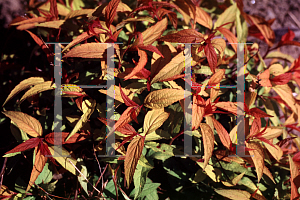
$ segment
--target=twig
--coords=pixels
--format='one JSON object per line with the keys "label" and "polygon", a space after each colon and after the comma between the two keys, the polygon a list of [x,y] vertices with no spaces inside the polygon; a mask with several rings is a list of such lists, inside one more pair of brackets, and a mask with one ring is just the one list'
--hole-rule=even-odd
{"label": "twig", "polygon": [[47,197],[51,199],[49,196],[50,196],[63,199],[68,199],[70,198],[66,198],[58,196],[53,195],[49,193],[42,188],[36,184],[34,185],[36,186],[44,192],[47,196]]}
{"label": "twig", "polygon": [[[108,164],[107,163],[102,173],[98,179],[95,185],[96,188],[97,186],[101,179],[101,177],[103,181],[103,176],[107,168]],[[102,189],[101,189],[103,192],[103,183],[102,185]],[[92,194],[94,191],[93,189]],[[98,194],[99,196],[99,193]],[[102,196],[102,193],[101,194]]]}
{"label": "twig", "polygon": [[299,21],[293,13],[289,12],[288,13],[289,15],[299,28],[300,28],[300,22]]}
{"label": "twig", "polygon": [[2,187],[3,179],[6,166],[7,161],[7,157],[5,157],[2,169],[0,174],[1,178],[0,183],[0,190]]}
{"label": "twig", "polygon": [[99,194],[100,192],[97,188],[92,185],[84,175],[85,174],[81,174],[83,173],[73,164],[71,160],[67,158],[67,159],[78,172],[78,174],[79,172],[81,176],[95,189],[93,190],[96,190]]}
{"label": "twig", "polygon": [[[100,173],[101,175],[102,173],[102,172],[99,160],[98,159],[95,151],[94,144],[93,145],[93,149],[95,158],[98,164],[99,169]],[[102,186],[103,184],[104,180],[103,182],[103,176],[101,176],[102,178]],[[97,183],[96,186],[97,188]],[[92,191],[92,193],[93,193],[93,192]]]}

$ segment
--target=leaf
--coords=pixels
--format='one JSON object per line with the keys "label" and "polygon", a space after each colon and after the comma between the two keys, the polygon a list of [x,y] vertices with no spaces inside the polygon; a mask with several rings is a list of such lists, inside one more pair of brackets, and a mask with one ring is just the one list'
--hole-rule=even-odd
{"label": "leaf", "polygon": [[218,30],[226,37],[228,41],[231,45],[233,48],[236,53],[237,51],[237,43],[238,43],[237,39],[233,33],[229,30],[225,28],[221,27],[219,27]]}
{"label": "leaf", "polygon": [[149,111],[148,111],[146,115],[144,120],[144,124],[143,128],[144,128],[143,136],[147,136],[146,135],[151,133],[155,131],[168,119],[169,115],[169,113],[165,112],[164,113],[164,109],[157,109]]}
{"label": "leaf", "polygon": [[[77,133],[76,133],[68,139],[69,140],[65,142],[65,140],[69,134],[68,132],[63,132],[61,133],[62,137],[61,140],[62,144],[67,144],[76,143],[80,141],[82,141],[86,139],[88,139],[86,138],[90,136],[89,135],[85,135]],[[54,132],[47,134],[45,137],[45,141],[46,141],[50,144],[54,145],[54,142],[56,138],[55,135],[56,135],[55,132]]]}
{"label": "leaf", "polygon": [[58,19],[58,13],[57,4],[56,0],[50,0],[50,12],[52,16],[53,17],[55,18],[53,19]]}
{"label": "leaf", "polygon": [[32,18],[24,20],[11,24],[10,25],[14,26],[28,24],[36,23],[45,22],[46,20],[46,18],[44,17],[34,17],[36,18]]}
{"label": "leaf", "polygon": [[135,194],[134,199],[137,199],[143,190],[146,182],[147,176],[151,168],[144,167],[139,164],[138,164],[135,171],[133,178],[135,189]]}
{"label": "leaf", "polygon": [[203,98],[199,95],[194,95],[193,97],[192,114],[192,130],[194,130],[198,129],[205,113],[205,102]]}
{"label": "leaf", "polygon": [[154,91],[148,94],[144,100],[144,105],[149,108],[154,109],[159,109],[170,105],[186,97],[191,95],[191,93],[184,91],[186,90],[172,89],[162,89],[160,90]]}
{"label": "leaf", "polygon": [[212,72],[215,73],[215,70],[217,66],[217,55],[212,44],[210,43],[209,43],[204,47],[204,51],[207,58],[207,60],[209,64],[209,66]]}
{"label": "leaf", "polygon": [[78,180],[78,181],[83,189],[86,193],[87,195],[89,194],[88,191],[88,183],[86,179],[85,180],[85,176],[87,179],[88,175],[88,171],[86,166],[85,166],[82,158],[78,158],[77,160],[78,164],[81,163],[80,165],[81,169],[80,171],[84,176],[81,175],[81,174],[77,176]]}
{"label": "leaf", "polygon": [[52,81],[48,81],[41,83],[37,84],[26,92],[22,97],[20,100],[20,104],[22,102],[29,97],[40,93],[44,91],[55,89],[56,86],[55,85]]}
{"label": "leaf", "polygon": [[292,63],[296,60],[293,58],[294,57],[288,54],[285,54],[281,52],[277,51],[273,51],[269,53],[268,53],[266,57],[267,58],[271,59],[273,58],[277,58],[285,60],[290,62],[291,63]]}
{"label": "leaf", "polygon": [[64,168],[73,174],[77,176],[76,171],[76,170],[73,165],[68,161],[70,160],[76,167],[77,161],[77,160],[73,158],[67,150],[62,147],[53,149],[56,146],[48,146],[51,154],[56,161]]}
{"label": "leaf", "polygon": [[170,62],[172,57],[171,56],[171,51],[168,45],[157,44],[157,48],[162,55],[164,55],[164,57],[162,57],[158,54],[157,53],[153,53],[151,61],[151,77],[155,77],[156,74]]}
{"label": "leaf", "polygon": [[221,123],[217,121],[213,116],[212,119],[215,129],[216,129],[222,143],[227,149],[230,149],[231,145],[231,140],[229,135],[227,131],[222,125]]}
{"label": "leaf", "polygon": [[264,145],[266,148],[275,159],[279,162],[279,161],[283,155],[283,151],[282,150],[278,145],[274,144],[273,143],[274,147],[267,143],[264,143]]}
{"label": "leaf", "polygon": [[208,83],[207,85],[211,86],[215,86],[220,83],[223,78],[223,77],[225,73],[225,69],[219,69],[216,73],[215,72],[211,78],[210,78]]}
{"label": "leaf", "polygon": [[212,27],[212,20],[209,14],[204,11],[203,9],[198,6],[194,6],[196,7],[196,14],[195,21],[201,25],[208,28],[209,29],[213,28]]}
{"label": "leaf", "polygon": [[2,113],[11,119],[19,128],[20,129],[24,131],[29,135],[33,137],[35,137],[42,136],[43,130],[41,125],[39,121],[31,116],[21,112],[17,111],[4,111]]}
{"label": "leaf", "polygon": [[47,156],[46,158],[41,152],[40,148],[36,147],[35,148],[35,152],[37,152],[35,156],[34,166],[33,167],[30,178],[29,183],[27,187],[26,192],[29,190],[36,180],[40,174],[42,172],[47,160]]}
{"label": "leaf", "polygon": [[203,139],[204,147],[204,164],[203,169],[205,169],[212,155],[214,147],[214,134],[209,125],[205,124],[206,123],[201,123],[200,126],[201,131]]}
{"label": "leaf", "polygon": [[248,142],[250,143],[246,143],[246,147],[254,150],[249,150],[249,152],[252,157],[251,157],[253,161],[254,165],[256,169],[258,179],[258,183],[259,182],[263,174],[264,166],[265,168],[264,161],[264,152],[261,146],[257,143],[253,142]]}
{"label": "leaf", "polygon": [[231,187],[236,185],[243,177],[245,173],[246,172],[244,172],[240,174],[233,179],[228,182],[222,181],[222,183],[226,186]]}
{"label": "leaf", "polygon": [[226,43],[224,39],[220,38],[214,38],[216,39],[212,39],[211,42],[212,46],[218,50],[219,52],[219,54],[221,58],[223,57],[223,53],[224,53],[226,47]]}
{"label": "leaf", "polygon": [[134,175],[135,170],[139,159],[142,153],[142,152],[144,145],[144,138],[139,136],[137,136],[132,140],[128,146],[124,163],[125,175],[126,180],[127,182],[127,186],[129,187]]}
{"label": "leaf", "polygon": [[[214,28],[220,27],[222,25],[230,22],[234,22],[236,18],[237,6],[237,4],[235,3],[233,4],[229,7],[220,15],[219,16],[217,20],[214,25]],[[224,26],[221,27],[225,28],[229,28],[231,25],[232,24],[228,24]]]}
{"label": "leaf", "polygon": [[82,107],[83,114],[80,119],[75,126],[72,131],[67,137],[65,140],[66,143],[78,130],[84,126],[84,125],[88,120],[94,111],[96,106],[96,100],[92,100],[88,99],[84,101],[83,100]]}
{"label": "leaf", "polygon": [[40,77],[33,77],[26,79],[22,81],[12,90],[7,98],[3,104],[3,106],[12,98],[16,95],[21,91],[26,89],[33,85],[34,85],[45,82],[44,78]]}
{"label": "leaf", "polygon": [[229,112],[235,115],[237,115],[237,104],[233,102],[219,102],[214,105],[219,108]]}
{"label": "leaf", "polygon": [[203,34],[199,32],[194,29],[185,29],[180,31],[179,31],[175,33],[167,35],[161,38],[160,41],[164,41],[176,43],[202,43],[200,42],[204,41],[204,36]]}
{"label": "leaf", "polygon": [[133,70],[128,75],[123,78],[126,80],[127,80],[134,76],[135,75],[143,69],[147,63],[148,57],[147,58],[147,53],[145,51],[138,49],[139,60],[137,64]]}
{"label": "leaf", "polygon": [[37,24],[34,26],[41,27],[52,28],[56,29],[60,29],[61,27],[65,22],[65,20],[57,20],[55,21],[50,21]]}
{"label": "leaf", "polygon": [[105,9],[105,16],[106,26],[109,27],[112,23],[116,14],[118,6],[120,2],[120,0],[111,0],[113,1],[109,1],[109,2]]}
{"label": "leaf", "polygon": [[[87,44],[83,44],[72,49],[63,56],[63,58],[69,57],[73,57],[90,58],[103,58],[103,55],[107,48],[107,44],[105,43],[85,43]],[[118,47],[115,43],[113,48],[118,49]]]}
{"label": "leaf", "polygon": [[28,140],[27,140],[24,142],[20,144],[11,150],[5,153],[5,154],[9,154],[23,151],[33,148],[39,145],[40,141],[41,141],[40,138],[32,138]]}
{"label": "leaf", "polygon": [[[167,27],[168,22],[167,18],[165,18],[163,19],[144,31],[142,34],[143,42],[144,46],[150,45],[159,38],[160,38],[162,34],[165,30]],[[133,44],[133,46],[138,44],[138,40],[134,40],[136,41]]]}
{"label": "leaf", "polygon": [[65,18],[65,20],[76,17],[84,15],[87,15],[94,11],[94,9],[83,9],[79,10],[73,10],[68,13]]}
{"label": "leaf", "polygon": [[252,195],[248,192],[243,190],[233,189],[215,189],[215,192],[218,193],[218,194],[233,200],[250,200],[251,196]]}
{"label": "leaf", "polygon": [[124,25],[130,22],[146,21],[151,23],[155,23],[155,21],[152,17],[146,16],[140,16],[142,17],[133,18],[129,18],[122,20],[118,25],[117,23],[116,28],[117,30],[123,27],[124,27]]}
{"label": "leaf", "polygon": [[262,17],[251,15],[247,15],[248,19],[252,24],[256,26],[262,35],[269,47],[273,46],[273,45],[275,38],[275,34],[272,28],[271,28],[269,23]]}
{"label": "leaf", "polygon": [[161,81],[165,80],[176,75],[178,75],[182,73],[186,64],[187,63],[192,61],[191,58],[189,60],[185,60],[185,57],[184,52],[182,52],[177,55],[167,64],[155,75],[151,81],[151,84]]}
{"label": "leaf", "polygon": [[273,87],[272,87],[275,91],[281,98],[291,109],[293,112],[297,113],[297,109],[295,105],[295,99],[292,93],[292,91],[290,87],[286,84],[284,85],[277,85]]}
{"label": "leaf", "polygon": [[299,181],[300,175],[299,171],[297,167],[293,161],[290,155],[288,155],[289,159],[290,166],[291,180],[290,178],[291,186],[291,200],[295,200],[299,198],[298,187],[300,186]]}

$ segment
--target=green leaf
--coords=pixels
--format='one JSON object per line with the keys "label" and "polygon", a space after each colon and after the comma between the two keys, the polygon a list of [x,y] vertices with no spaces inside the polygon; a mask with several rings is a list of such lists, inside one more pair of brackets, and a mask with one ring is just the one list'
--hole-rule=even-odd
{"label": "green leaf", "polygon": [[151,168],[144,167],[138,164],[137,166],[133,177],[135,189],[135,194],[134,199],[137,199],[143,190],[146,182],[147,176]]}
{"label": "green leaf", "polygon": [[51,169],[50,169],[51,167],[48,162],[47,162],[44,167],[43,170],[38,177],[35,182],[35,184],[39,184],[44,183],[44,184],[48,183],[52,180],[53,174]]}
{"label": "green leaf", "polygon": [[[89,194],[87,188],[88,183],[84,177],[83,177],[80,173],[77,177],[80,184],[86,193],[88,196]],[[86,167],[83,162],[83,159],[82,158],[78,158],[77,161],[79,165],[80,163],[81,169],[82,170],[80,170],[83,175],[87,178],[88,178],[88,171]]]}

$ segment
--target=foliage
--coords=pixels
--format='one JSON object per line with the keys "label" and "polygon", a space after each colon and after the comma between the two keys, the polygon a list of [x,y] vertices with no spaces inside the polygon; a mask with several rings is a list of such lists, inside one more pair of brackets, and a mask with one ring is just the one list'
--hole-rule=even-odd
{"label": "foliage", "polygon": [[[274,32],[270,27],[274,20],[267,21],[261,17],[244,13],[242,0],[227,0],[222,3],[215,1],[198,1],[182,0],[162,1],[142,0],[138,1],[114,0],[98,5],[93,1],[69,0],[49,0],[44,3],[29,0],[27,16],[15,18],[10,25],[15,34],[21,35],[30,46],[26,48],[17,48],[11,53],[4,48],[1,60],[1,77],[3,81],[3,111],[1,116],[4,164],[1,174],[1,190],[0,195],[2,199],[79,199],[188,199],[197,197],[201,199],[299,199],[300,136],[299,132],[300,98],[299,94],[300,78],[300,57],[296,59],[279,51],[281,46],[290,45],[300,46],[299,42],[293,40],[295,35],[290,29],[276,44]],[[258,43],[245,43],[244,59],[245,97],[244,107],[245,157],[235,156],[239,147],[236,135],[238,129],[237,120],[238,108],[236,88],[223,88],[222,85],[237,85],[237,62],[238,42],[249,42],[249,36],[253,36],[269,47],[263,55]],[[62,42],[62,77],[61,81],[62,115],[54,116],[54,97],[58,87],[55,78],[54,46],[46,42]],[[110,76],[115,78],[114,95],[107,89],[81,88],[77,85],[106,85]],[[115,128],[115,141],[112,145],[116,152],[115,156],[105,156],[107,144]],[[106,96],[114,98],[114,118],[107,118]],[[184,142],[190,136],[194,155],[184,156]],[[186,98],[191,98],[192,115],[184,114]],[[114,43],[114,57],[108,57],[108,47],[107,43]],[[191,130],[184,133],[185,121],[192,118]],[[62,122],[61,132],[54,132],[57,120]],[[190,63],[193,77],[184,76]],[[191,52],[185,49],[184,43],[192,43]],[[113,72],[108,70],[111,65],[109,58],[116,64]],[[190,84],[193,92],[187,92],[184,88]],[[62,146],[57,146],[57,137],[61,137]],[[12,36],[8,43],[17,36]],[[111,122],[115,122],[112,130]]]}

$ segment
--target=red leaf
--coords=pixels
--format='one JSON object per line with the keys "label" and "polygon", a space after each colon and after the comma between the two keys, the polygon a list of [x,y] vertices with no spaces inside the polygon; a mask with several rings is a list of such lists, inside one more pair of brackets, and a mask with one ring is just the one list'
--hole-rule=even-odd
{"label": "red leaf", "polygon": [[106,26],[109,27],[112,23],[116,14],[117,8],[120,2],[120,0],[113,0],[109,2],[105,9],[105,16]]}
{"label": "red leaf", "polygon": [[204,51],[206,56],[209,64],[209,66],[212,72],[215,73],[215,70],[217,66],[217,55],[212,44],[209,43],[205,46]]}
{"label": "red leaf", "polygon": [[39,138],[32,138],[28,140],[27,140],[24,142],[20,144],[11,150],[5,153],[6,154],[8,154],[18,152],[24,151],[35,147],[38,146],[41,141],[41,139]]}
{"label": "red leaf", "polygon": [[281,41],[279,42],[289,41],[293,41],[294,37],[295,37],[295,33],[291,30],[288,28],[288,32],[281,37]]}
{"label": "red leaf", "polygon": [[132,100],[127,97],[129,96],[126,96],[121,87],[120,83],[119,82],[119,87],[122,99],[124,100],[125,105],[131,107],[138,106],[138,104],[133,101]]}
{"label": "red leaf", "polygon": [[276,85],[283,85],[288,83],[292,78],[292,73],[285,73],[280,75],[273,77],[275,78],[270,79],[270,81]]}
{"label": "red leaf", "polygon": [[161,38],[160,40],[163,41],[178,43],[199,43],[203,41],[204,41],[204,35],[200,33],[193,29],[186,29],[179,31],[176,33],[167,35]]}
{"label": "red leaf", "polygon": [[125,77],[124,76],[125,80],[131,79],[130,78],[132,77],[142,70],[146,64],[148,59],[147,55],[145,51],[141,50],[138,49],[138,53],[139,57],[140,57],[138,62],[136,66],[132,71],[132,72]]}
{"label": "red leaf", "polygon": [[152,45],[148,45],[146,46],[142,45],[138,45],[138,48],[145,50],[146,50],[156,53],[162,57],[163,58],[164,58],[163,54],[157,49],[158,48]]}
{"label": "red leaf", "polygon": [[[69,134],[69,132],[61,132],[62,136],[61,140],[62,144],[67,144],[74,143],[84,140],[88,137],[88,135],[84,135],[82,134],[76,133],[72,136],[65,142],[65,140]],[[55,133],[53,132],[49,134],[48,133],[45,137],[45,139],[49,144],[53,144],[54,146],[54,140],[56,139],[55,137]]]}
{"label": "red leaf", "polygon": [[53,18],[56,20],[58,19],[58,15],[57,4],[56,0],[50,0],[50,12]]}
{"label": "red leaf", "polygon": [[269,115],[263,111],[258,108],[252,108],[252,110],[251,108],[247,114],[254,116],[255,118],[270,117],[274,117],[270,115]]}

